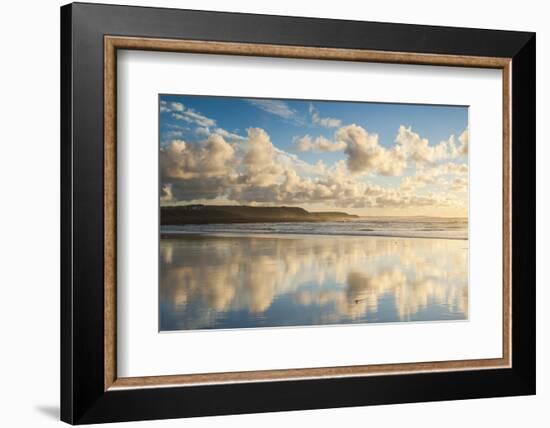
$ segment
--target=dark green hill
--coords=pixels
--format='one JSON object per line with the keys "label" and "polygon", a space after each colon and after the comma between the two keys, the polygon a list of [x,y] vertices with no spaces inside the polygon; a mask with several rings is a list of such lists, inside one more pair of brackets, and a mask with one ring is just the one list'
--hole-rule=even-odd
{"label": "dark green hill", "polygon": [[252,223],[275,222],[311,222],[334,221],[343,221],[358,218],[358,216],[349,214],[342,212],[309,212],[302,208],[296,207],[264,207],[242,206],[202,205],[187,205],[183,206],[161,206],[161,225],[207,224],[216,223]]}

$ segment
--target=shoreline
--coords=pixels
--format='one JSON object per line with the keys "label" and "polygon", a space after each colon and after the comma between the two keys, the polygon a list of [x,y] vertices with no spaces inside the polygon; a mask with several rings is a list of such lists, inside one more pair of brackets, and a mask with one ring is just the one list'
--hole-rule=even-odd
{"label": "shoreline", "polygon": [[167,239],[173,239],[195,237],[243,237],[272,238],[283,237],[287,238],[306,237],[310,238],[315,237],[324,238],[322,237],[376,238],[399,239],[429,239],[446,240],[469,241],[468,237],[462,237],[415,235],[397,234],[385,233],[381,232],[365,233],[350,232],[346,233],[332,233],[328,232],[322,233],[309,233],[285,231],[272,232],[264,231],[260,232],[250,231],[234,232],[214,231],[164,231],[160,230],[160,240]]}

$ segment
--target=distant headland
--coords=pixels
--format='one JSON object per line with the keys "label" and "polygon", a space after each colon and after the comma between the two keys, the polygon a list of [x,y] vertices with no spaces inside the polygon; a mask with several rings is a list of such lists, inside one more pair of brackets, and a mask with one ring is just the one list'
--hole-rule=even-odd
{"label": "distant headland", "polygon": [[238,206],[212,205],[176,205],[172,206],[161,206],[161,225],[209,224],[218,223],[263,223],[286,222],[308,222],[341,221],[352,220],[360,217],[342,212],[310,212],[302,208],[282,206],[278,207]]}

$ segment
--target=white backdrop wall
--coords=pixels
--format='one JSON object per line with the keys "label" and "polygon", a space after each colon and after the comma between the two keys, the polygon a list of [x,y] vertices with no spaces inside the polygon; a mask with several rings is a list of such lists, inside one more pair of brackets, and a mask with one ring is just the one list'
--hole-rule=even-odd
{"label": "white backdrop wall", "polygon": [[[0,354],[2,425],[10,427],[42,427],[58,425],[59,389],[59,84],[59,6],[64,3],[57,0],[28,1],[22,2],[4,2],[0,15],[3,49],[0,84],[1,134],[0,176],[2,204],[0,223],[0,248],[2,259],[0,275],[2,350]],[[140,426],[233,427],[252,427],[364,425],[422,427],[455,427],[497,425],[501,428],[523,426],[546,426],[549,418],[545,408],[550,404],[550,370],[544,362],[549,360],[549,316],[542,303],[550,299],[547,285],[550,280],[547,260],[550,253],[543,248],[543,241],[550,238],[548,224],[541,220],[550,216],[550,209],[542,183],[550,183],[550,171],[543,163],[550,155],[550,147],[543,138],[544,118],[549,117],[549,74],[550,30],[544,3],[536,0],[487,2],[468,0],[446,4],[444,9],[439,1],[423,1],[389,0],[385,2],[360,2],[349,0],[334,2],[298,2],[290,0],[255,2],[243,0],[149,0],[123,2],[127,4],[333,18],[537,31],[537,90],[538,187],[537,191],[538,269],[538,396],[326,410],[147,422]],[[133,427],[139,424],[131,423],[124,426]]]}

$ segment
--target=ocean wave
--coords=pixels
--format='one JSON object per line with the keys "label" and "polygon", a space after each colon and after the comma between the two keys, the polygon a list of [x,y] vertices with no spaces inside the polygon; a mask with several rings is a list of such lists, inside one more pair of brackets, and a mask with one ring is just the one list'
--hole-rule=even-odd
{"label": "ocean wave", "polygon": [[162,226],[160,234],[175,236],[179,234],[242,235],[272,235],[276,234],[287,235],[317,235],[340,236],[364,236],[443,239],[453,239],[468,240],[468,222],[454,220],[444,221],[440,220],[432,222],[424,221],[413,221],[409,220],[385,222],[377,220],[373,221],[306,223],[250,223],[228,224],[219,223],[215,224],[200,225]]}

